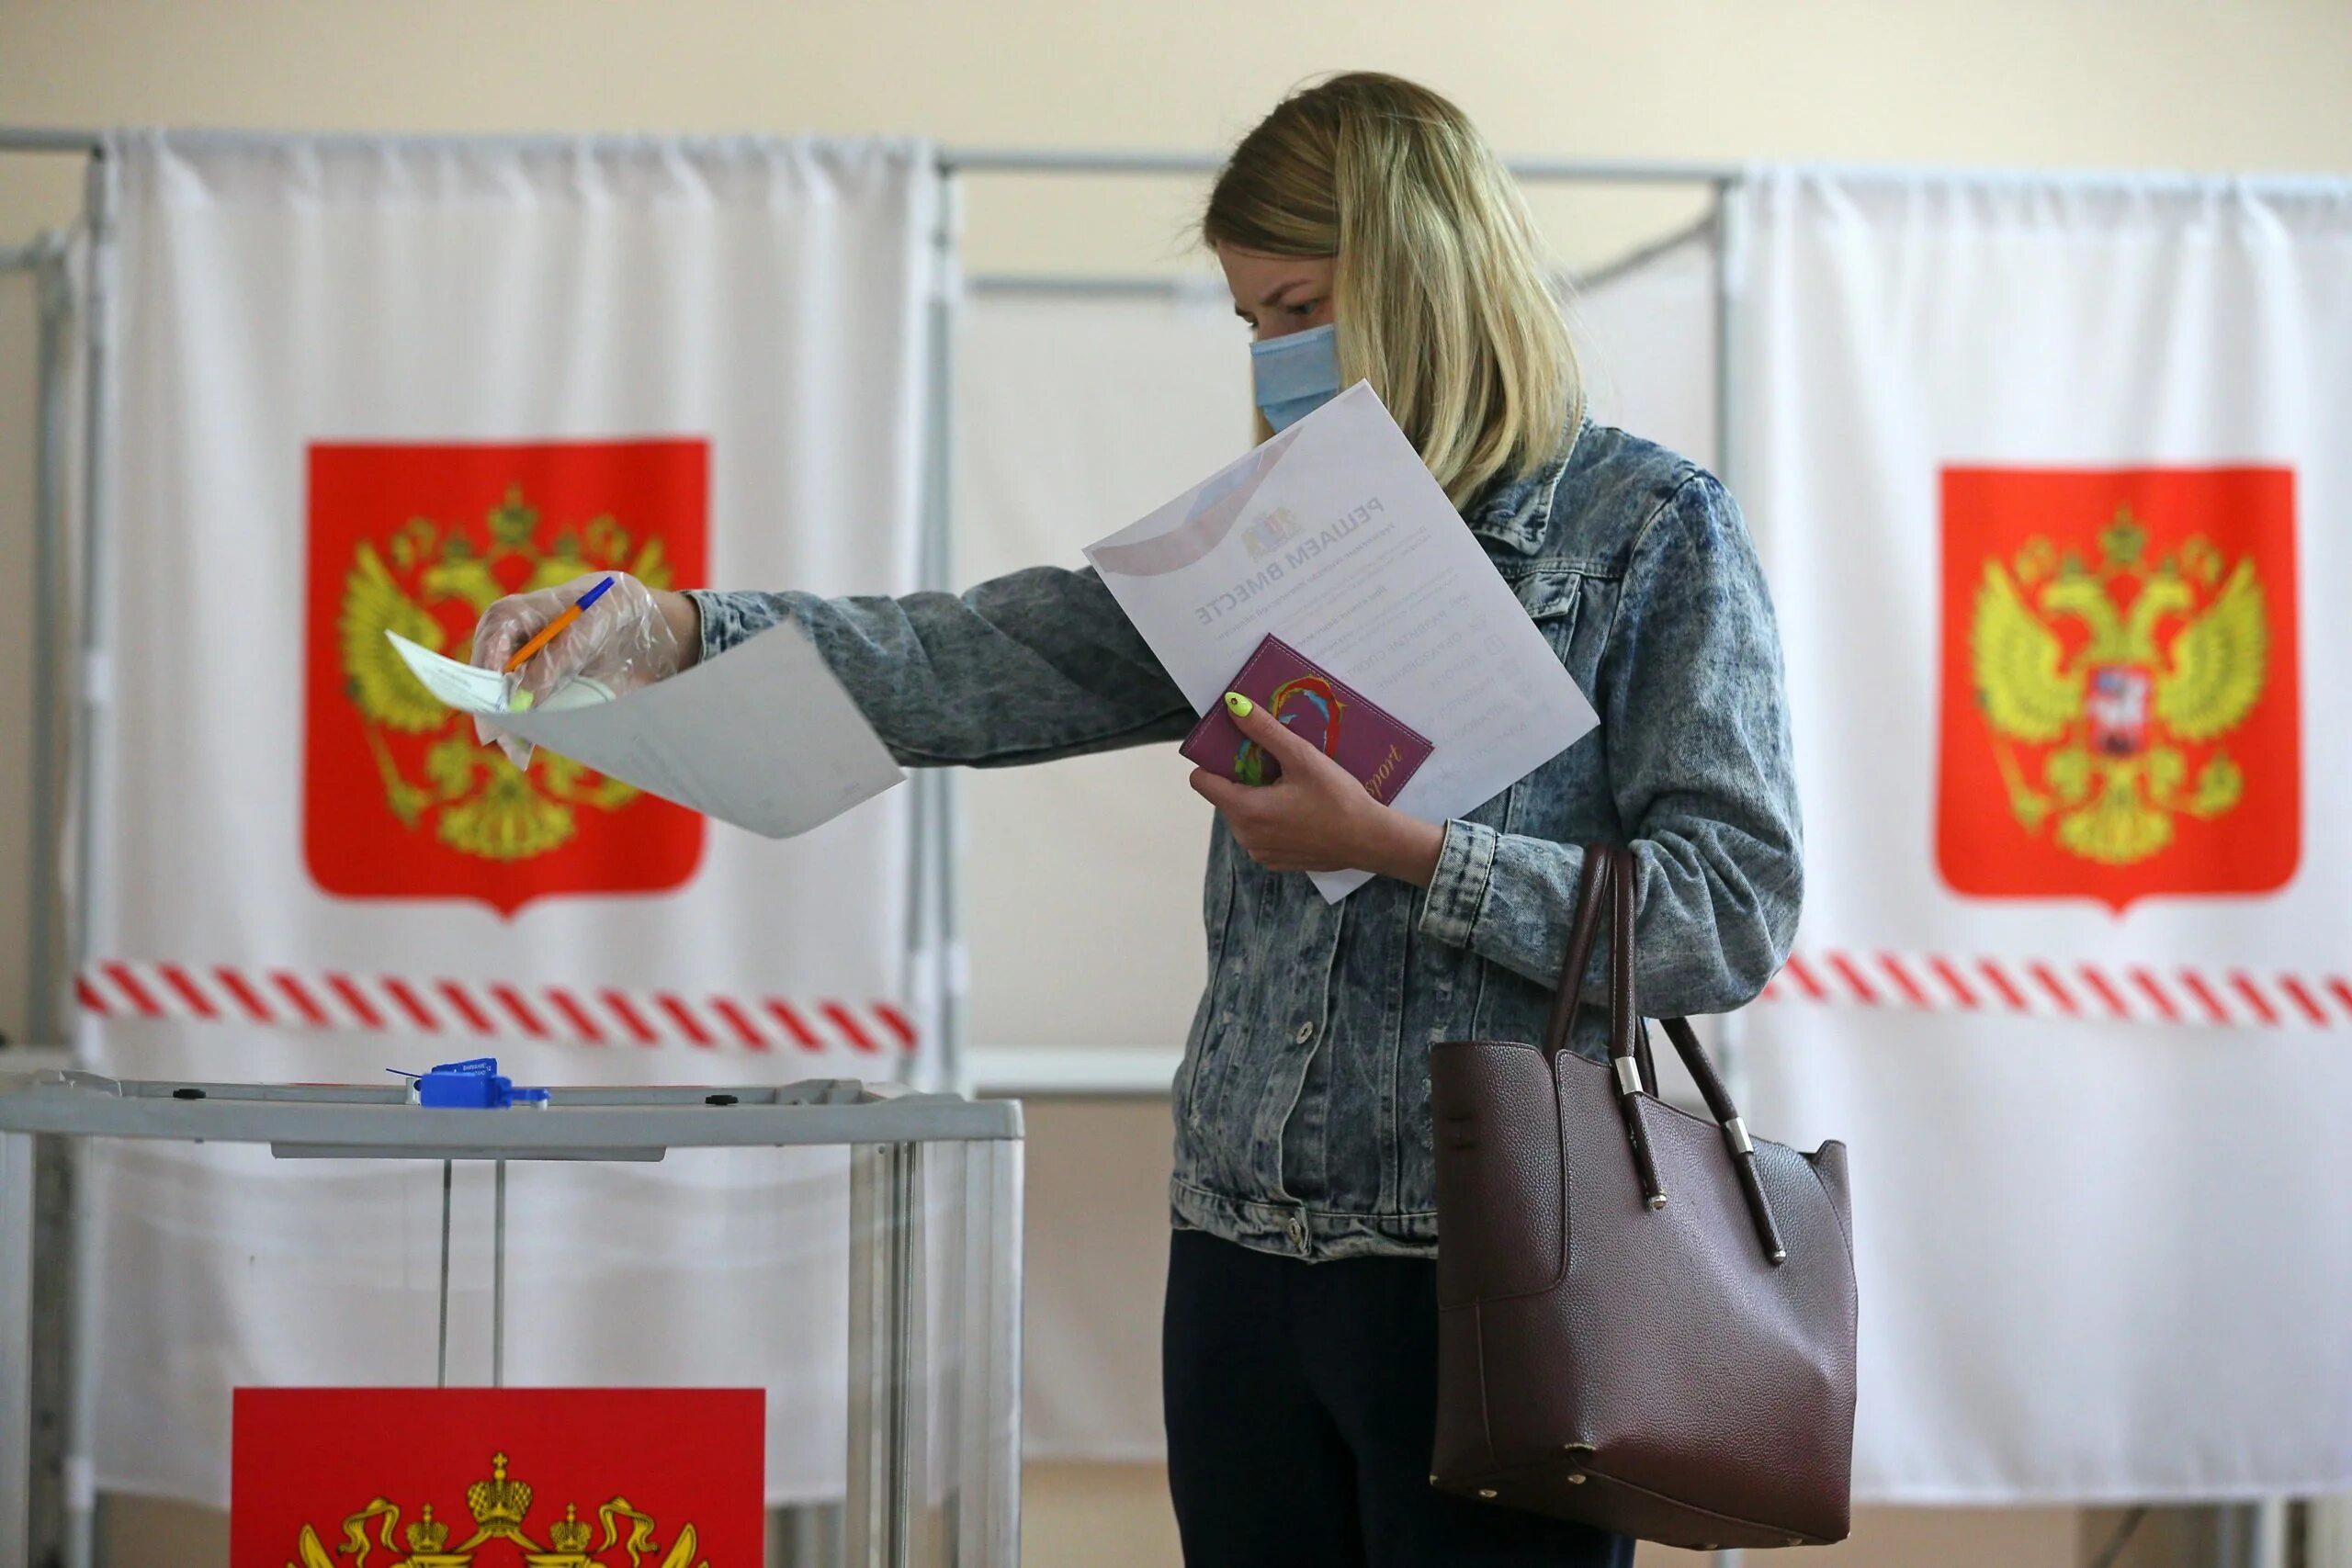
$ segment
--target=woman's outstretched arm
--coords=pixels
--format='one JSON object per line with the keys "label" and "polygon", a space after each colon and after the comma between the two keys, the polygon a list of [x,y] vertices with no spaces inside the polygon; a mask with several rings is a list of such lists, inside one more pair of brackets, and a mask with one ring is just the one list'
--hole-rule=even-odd
{"label": "woman's outstretched arm", "polygon": [[1196,716],[1092,569],[1033,568],[993,579],[964,592],[830,598],[801,592],[693,591],[682,596],[699,619],[690,645],[700,658],[714,658],[737,643],[787,620],[806,632],[897,759],[906,765],[1005,766],[1182,738]]}

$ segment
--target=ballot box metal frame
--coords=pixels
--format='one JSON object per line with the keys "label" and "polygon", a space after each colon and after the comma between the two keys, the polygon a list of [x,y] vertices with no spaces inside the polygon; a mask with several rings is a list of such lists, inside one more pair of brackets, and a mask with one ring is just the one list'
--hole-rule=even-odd
{"label": "ballot box metal frame", "polygon": [[[451,1166],[460,1160],[493,1166],[492,1385],[503,1383],[506,1178],[508,1161],[655,1161],[672,1149],[840,1146],[849,1150],[848,1412],[842,1561],[853,1568],[1014,1568],[1019,1542],[1023,1125],[1020,1104],[831,1078],[766,1087],[555,1088],[545,1108],[423,1108],[404,1086],[307,1086],[114,1079],[75,1070],[0,1075],[0,1568],[28,1568],[31,1470],[36,1143],[47,1137],[265,1145],[278,1157],[443,1161],[440,1380],[447,1382]],[[925,1197],[926,1170],[962,1177],[956,1202],[941,1216]],[[952,1363],[934,1380],[933,1352]]]}

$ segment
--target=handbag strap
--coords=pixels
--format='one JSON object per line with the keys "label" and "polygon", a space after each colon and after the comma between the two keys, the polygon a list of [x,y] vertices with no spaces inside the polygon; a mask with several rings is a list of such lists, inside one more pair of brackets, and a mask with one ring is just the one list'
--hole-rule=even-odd
{"label": "handbag strap", "polygon": [[[1566,1047],[1567,1019],[1579,1002],[1603,899],[1610,904],[1611,943],[1610,972],[1610,1055],[1618,1089],[1617,1099],[1646,1209],[1662,1209],[1667,1200],[1637,1101],[1645,1092],[1657,1099],[1646,1027],[1640,1013],[1636,984],[1636,865],[1630,851],[1619,845],[1588,845],[1569,948],[1569,964],[1557,986],[1546,1047],[1552,1055]],[[1674,1017],[1660,1021],[1722,1133],[1762,1248],[1773,1266],[1784,1264],[1787,1254],[1757,1170],[1754,1145],[1726,1089],[1687,1020]]]}
{"label": "handbag strap", "polygon": [[1580,1004],[1591,951],[1613,877],[1614,863],[1595,845],[1586,849],[1579,878],[1577,898],[1564,964],[1555,985],[1544,1040],[1547,1059],[1566,1049],[1574,1020]]}
{"label": "handbag strap", "polygon": [[[1605,846],[1590,846],[1586,849],[1566,960],[1555,986],[1544,1038],[1546,1055],[1551,1057],[1568,1048],[1569,1038],[1590,965],[1590,952],[1608,905],[1611,890],[1617,881],[1617,862]],[[1643,1082],[1655,1097],[1657,1080],[1646,1031],[1638,1028],[1638,1010],[1632,1014],[1637,1024],[1634,1051]],[[1612,1039],[1624,1021],[1612,1010]],[[1615,952],[1630,953],[1630,943],[1616,944]],[[1630,876],[1630,855],[1624,863]]]}
{"label": "handbag strap", "polygon": [[1605,860],[1609,867],[1607,879],[1612,892],[1609,1053],[1618,1089],[1617,1101],[1646,1208],[1662,1209],[1667,1201],[1637,1102],[1646,1090],[1656,1099],[1654,1077],[1645,1087],[1635,1051],[1635,1041],[1645,1038],[1637,998],[1634,867],[1629,852],[1618,846],[1603,845],[1588,849],[1588,856]]}

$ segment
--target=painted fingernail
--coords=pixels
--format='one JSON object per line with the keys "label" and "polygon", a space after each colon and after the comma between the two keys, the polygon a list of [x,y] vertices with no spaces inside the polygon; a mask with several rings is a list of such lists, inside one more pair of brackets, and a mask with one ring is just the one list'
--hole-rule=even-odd
{"label": "painted fingernail", "polygon": [[518,689],[510,699],[509,705],[511,711],[527,711],[534,705],[534,694],[528,690]]}
{"label": "painted fingernail", "polygon": [[1225,702],[1230,712],[1237,716],[1248,716],[1254,709],[1254,705],[1249,698],[1236,692],[1228,691],[1225,695]]}

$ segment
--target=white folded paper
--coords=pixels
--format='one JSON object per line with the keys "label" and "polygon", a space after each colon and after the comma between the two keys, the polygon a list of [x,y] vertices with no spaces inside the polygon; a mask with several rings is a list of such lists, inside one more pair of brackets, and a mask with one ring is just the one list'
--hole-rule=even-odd
{"label": "white folded paper", "polygon": [[530,712],[512,712],[503,705],[502,676],[436,654],[396,634],[386,633],[411,671],[433,695],[453,709],[492,716],[501,728],[608,775],[717,818],[775,839],[803,833],[890,787],[905,776],[815,649],[797,627],[783,624],[668,680],[616,696],[596,682],[574,679]]}
{"label": "white folded paper", "polygon": [[[1585,735],[1598,722],[1590,705],[1367,382],[1362,382],[1164,507],[1085,550],[1102,580],[1194,708],[1204,713],[1270,632],[1428,739],[1433,752],[1393,804],[1419,819],[1439,823],[1476,808]],[[1316,886],[1333,903],[1369,879],[1369,872],[1317,874]]]}

